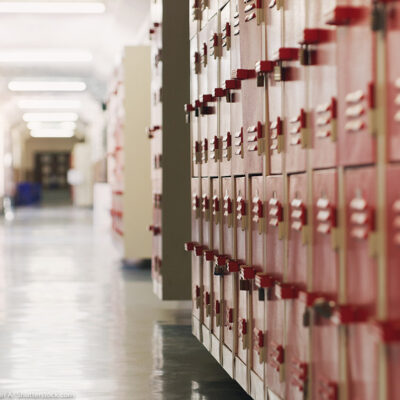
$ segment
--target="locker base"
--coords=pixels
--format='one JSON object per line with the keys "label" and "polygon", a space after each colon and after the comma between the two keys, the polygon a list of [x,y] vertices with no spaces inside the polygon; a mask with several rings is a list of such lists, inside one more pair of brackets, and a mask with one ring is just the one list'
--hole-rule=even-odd
{"label": "locker base", "polygon": [[221,358],[220,340],[213,334],[211,334],[211,353],[214,358],[221,364]]}
{"label": "locker base", "polygon": [[201,343],[202,341],[202,337],[201,332],[202,334],[201,328],[201,324],[199,320],[194,316],[192,316],[192,333]]}
{"label": "locker base", "polygon": [[268,400],[283,400],[282,398],[277,395],[269,389],[267,389],[268,396]]}
{"label": "locker base", "polygon": [[162,284],[161,280],[155,279],[153,279],[153,293],[160,299],[162,299]]}
{"label": "locker base", "polygon": [[202,343],[206,349],[210,352],[211,352],[211,333],[208,328],[204,325],[201,326],[202,339]]}
{"label": "locker base", "polygon": [[247,369],[246,365],[240,358],[236,357],[235,358],[234,378],[246,392],[249,393],[248,381],[247,374]]}
{"label": "locker base", "polygon": [[252,396],[254,400],[265,400],[265,389],[263,380],[257,375],[252,371],[250,371],[250,380],[251,396]]}
{"label": "locker base", "polygon": [[232,352],[229,348],[224,345],[222,347],[222,365],[224,369],[229,375],[231,377],[233,377],[234,357],[233,353]]}

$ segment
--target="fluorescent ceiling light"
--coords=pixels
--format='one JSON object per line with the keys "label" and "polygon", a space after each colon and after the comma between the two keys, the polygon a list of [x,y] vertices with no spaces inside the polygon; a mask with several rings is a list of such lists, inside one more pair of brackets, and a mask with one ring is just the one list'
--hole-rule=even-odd
{"label": "fluorescent ceiling light", "polygon": [[0,13],[23,13],[46,14],[100,14],[104,13],[106,8],[104,3],[100,2],[69,2],[47,1],[17,1],[13,2],[0,2]]}
{"label": "fluorescent ceiling light", "polygon": [[50,49],[28,50],[22,49],[20,50],[0,50],[0,63],[20,64],[51,63],[87,63],[93,61],[93,56],[90,52],[83,50],[70,50]]}
{"label": "fluorescent ceiling light", "polygon": [[74,122],[30,122],[26,124],[29,130],[54,129],[57,129],[72,130],[76,129],[76,123]]}
{"label": "fluorescent ceiling light", "polygon": [[23,116],[23,120],[26,122],[73,122],[77,120],[79,116],[75,113],[25,113]]}
{"label": "fluorescent ceiling light", "polygon": [[81,103],[79,100],[57,99],[22,99],[18,101],[18,107],[21,109],[78,109],[81,107]]}
{"label": "fluorescent ceiling light", "polygon": [[86,90],[86,84],[81,81],[35,81],[15,80],[9,82],[8,87],[11,91],[76,91],[80,92]]}
{"label": "fluorescent ceiling light", "polygon": [[37,130],[32,130],[30,133],[31,137],[38,138],[69,138],[74,136],[74,132],[73,130],[53,129],[41,129]]}

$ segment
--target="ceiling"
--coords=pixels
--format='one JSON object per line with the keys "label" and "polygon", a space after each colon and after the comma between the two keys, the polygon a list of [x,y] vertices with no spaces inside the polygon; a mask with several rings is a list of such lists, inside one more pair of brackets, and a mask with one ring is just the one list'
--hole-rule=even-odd
{"label": "ceiling", "polygon": [[0,63],[0,101],[4,103],[12,102],[17,95],[9,91],[7,87],[9,81],[16,78],[30,78],[77,79],[86,81],[88,89],[82,96],[89,97],[98,102],[104,101],[106,96],[108,82],[124,46],[146,43],[149,21],[150,0],[105,0],[106,10],[104,14],[97,15],[13,14],[0,14],[0,52],[5,50],[68,49],[77,49],[92,52],[93,60],[89,63],[32,64],[26,63],[20,64]]}

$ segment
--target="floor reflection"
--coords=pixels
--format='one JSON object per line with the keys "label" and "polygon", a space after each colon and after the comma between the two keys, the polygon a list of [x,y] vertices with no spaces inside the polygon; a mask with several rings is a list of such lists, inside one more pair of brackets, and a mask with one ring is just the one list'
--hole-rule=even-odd
{"label": "floor reflection", "polygon": [[108,236],[93,229],[90,211],[61,207],[18,210],[14,221],[0,224],[0,250],[1,254],[0,279],[0,395],[6,392],[73,392],[77,399],[116,400],[200,400],[247,399],[246,395],[226,374],[190,333],[190,304],[186,302],[160,302],[153,296],[149,270],[127,270],[120,267],[119,258]]}

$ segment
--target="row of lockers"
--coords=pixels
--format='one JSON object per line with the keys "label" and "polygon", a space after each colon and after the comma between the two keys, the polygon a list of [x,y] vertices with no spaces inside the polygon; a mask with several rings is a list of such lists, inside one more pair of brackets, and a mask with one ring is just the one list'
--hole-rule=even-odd
{"label": "row of lockers", "polygon": [[[185,107],[187,117],[191,122],[192,136],[193,176],[212,176],[251,173],[279,174],[285,171],[292,173],[306,171],[308,161],[314,169],[374,164],[377,158],[377,142],[378,128],[386,119],[388,136],[388,161],[400,161],[400,108],[400,64],[396,49],[400,40],[400,4],[395,2],[374,2],[370,0],[325,1],[315,0],[275,0],[271,1],[239,0],[223,1],[219,13],[216,0],[207,2],[195,1],[191,37],[191,100]],[[379,105],[377,100],[383,84],[379,82],[378,63],[387,63],[386,99]],[[387,105],[386,112],[380,112],[385,101]],[[384,39],[381,30],[384,24],[386,29]]]}
{"label": "row of lockers", "polygon": [[189,44],[187,40],[189,33],[188,15],[189,5],[186,0],[182,0],[172,7],[167,0],[153,0],[151,4],[151,24],[149,29],[151,57],[151,124],[146,131],[150,141],[151,153],[152,207],[152,221],[149,228],[152,233],[152,271],[153,289],[160,299],[175,300],[190,299],[190,270],[181,268],[188,262],[188,255],[182,252],[181,244],[190,234],[190,219],[181,218],[181,213],[190,213],[190,206],[186,200],[190,195],[190,157],[186,149],[190,148],[189,128],[182,117],[181,104],[189,99],[189,63],[175,63],[178,58],[185,60],[189,58]]}
{"label": "row of lockers", "polygon": [[[400,391],[396,378],[400,372],[400,333],[398,321],[400,317],[399,267],[400,249],[400,191],[396,184],[400,178],[400,165],[392,165],[387,168],[387,218],[386,242],[388,259],[385,277],[380,276],[376,256],[377,168],[369,167],[331,169],[290,175],[208,178],[192,178],[192,241],[184,245],[192,254],[192,287],[194,331],[226,369],[256,399],[262,399],[266,390],[282,399],[320,399],[326,400],[347,399],[374,400],[378,398],[378,387],[387,386],[388,399],[399,399]],[[380,323],[377,310],[384,304],[389,322]],[[383,344],[388,355],[383,364],[378,351]],[[383,368],[389,372],[381,376]]]}

